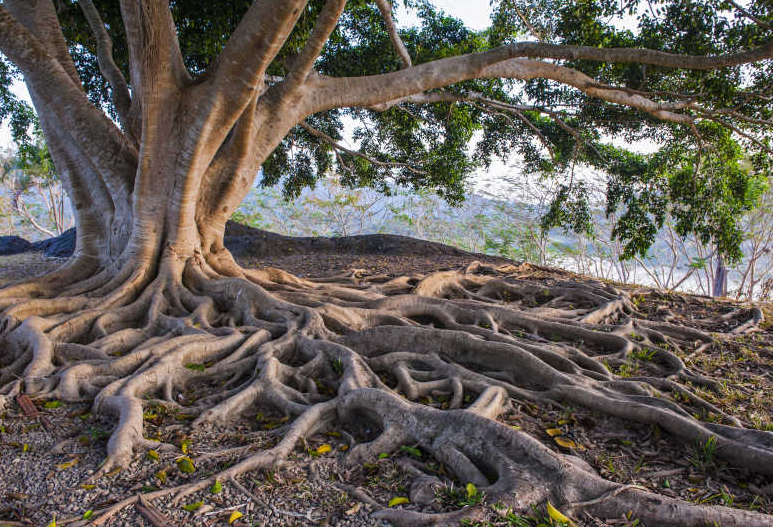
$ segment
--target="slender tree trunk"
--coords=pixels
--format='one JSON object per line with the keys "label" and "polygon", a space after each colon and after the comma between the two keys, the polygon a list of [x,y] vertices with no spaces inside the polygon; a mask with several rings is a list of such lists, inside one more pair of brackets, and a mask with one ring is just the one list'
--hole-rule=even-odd
{"label": "slender tree trunk", "polygon": [[712,296],[717,297],[723,297],[727,295],[727,285],[728,273],[724,259],[721,254],[718,255],[712,286]]}

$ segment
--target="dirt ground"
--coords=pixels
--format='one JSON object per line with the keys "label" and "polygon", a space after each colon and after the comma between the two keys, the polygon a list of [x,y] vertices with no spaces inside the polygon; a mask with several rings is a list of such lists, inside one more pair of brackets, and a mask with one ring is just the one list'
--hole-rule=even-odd
{"label": "dirt ground", "polygon": [[[0,421],[0,525],[45,525],[56,517],[56,525],[84,525],[110,505],[137,494],[149,493],[226,467],[244,453],[274,445],[286,425],[281,416],[257,412],[243,416],[227,428],[192,430],[185,423],[190,418],[159,407],[145,413],[146,436],[174,443],[192,459],[196,471],[187,475],[174,464],[180,452],[149,455],[92,483],[85,482],[104,457],[106,440],[114,422],[91,415],[88,404],[47,404],[37,402],[40,418],[28,417],[17,404],[7,408]],[[447,485],[436,489],[435,510],[452,510],[482,501],[490,510],[489,521],[470,525],[551,525],[544,509],[519,516],[501,510],[481,496],[470,498],[441,465],[419,449],[409,447],[353,468],[343,463],[347,444],[340,430],[330,429],[309,438],[278,471],[254,473],[241,488],[230,482],[175,503],[164,497],[152,505],[178,525],[227,525],[235,511],[243,514],[233,525],[387,525],[368,517],[375,508],[386,507],[392,498],[407,496],[411,478],[405,468],[409,462],[439,476]],[[525,431],[556,451],[578,455],[605,478],[696,503],[724,505],[773,514],[773,480],[720,462],[710,444],[683,444],[659,429],[597,414],[580,407],[541,406],[521,401],[501,421]],[[716,343],[697,353],[682,353],[681,358],[695,370],[720,381],[722,388],[716,391],[693,387],[703,398],[755,428],[773,431],[773,333],[766,323],[761,331]],[[348,273],[410,275],[465,266],[477,259],[501,263],[502,259],[466,254],[421,254],[321,253],[241,258],[242,265],[278,267],[305,278]],[[750,306],[733,302],[626,286],[639,310],[653,319],[721,333],[746,318]],[[0,258],[0,284],[50,271],[60,263],[33,253]],[[564,271],[523,265],[524,280],[544,284],[559,280],[589,280]],[[108,525],[153,525],[132,505],[112,518]],[[627,518],[575,518],[580,526],[638,525],[634,514]],[[558,429],[575,443],[571,449],[557,444],[549,431]],[[637,375],[637,363],[619,365],[618,375]],[[422,403],[441,408],[447,400],[427,397]],[[709,422],[716,417],[695,411],[695,417]],[[192,396],[216,387],[193,387]],[[768,320],[773,320],[771,306],[762,306]]]}

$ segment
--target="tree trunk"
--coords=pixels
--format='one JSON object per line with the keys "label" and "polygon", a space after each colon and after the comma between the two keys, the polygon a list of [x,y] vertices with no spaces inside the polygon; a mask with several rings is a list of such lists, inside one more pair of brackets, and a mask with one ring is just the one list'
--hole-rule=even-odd
{"label": "tree trunk", "polygon": [[717,261],[712,286],[712,297],[725,297],[727,294],[727,287],[728,273],[724,259],[720,253],[717,259]]}

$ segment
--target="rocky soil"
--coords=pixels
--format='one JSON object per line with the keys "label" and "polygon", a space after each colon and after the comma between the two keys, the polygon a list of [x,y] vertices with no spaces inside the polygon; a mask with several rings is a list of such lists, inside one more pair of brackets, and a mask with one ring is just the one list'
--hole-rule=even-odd
{"label": "rocky soil", "polygon": [[[232,525],[387,525],[370,518],[370,513],[400,496],[412,500],[411,475],[416,466],[437,475],[444,484],[433,489],[434,510],[451,510],[484,502],[489,511],[489,522],[474,525],[551,525],[544,509],[536,509],[529,515],[508,514],[480,495],[471,495],[422,450],[409,447],[356,466],[348,466],[344,459],[352,438],[342,430],[329,429],[308,438],[277,471],[253,473],[237,482],[228,481],[174,503],[169,495],[144,506],[135,499],[223,469],[243,454],[272,446],[288,426],[281,416],[257,411],[238,417],[229,428],[189,429],[189,417],[158,406],[145,413],[145,436],[177,445],[177,452],[153,452],[138,458],[129,466],[93,481],[89,479],[104,458],[106,438],[115,423],[92,415],[88,405],[33,401],[39,416],[31,416],[16,404],[6,409],[0,420],[0,525],[46,525],[56,517],[56,525],[84,525],[128,497],[135,501],[110,518],[107,525],[225,525],[239,513]],[[716,459],[710,444],[681,444],[655,426],[643,426],[576,408],[523,403],[500,419],[527,432],[556,451],[579,456],[604,477],[696,503],[726,505],[773,514],[773,480],[725,464]],[[436,244],[393,236],[363,236],[335,239],[292,239],[231,224],[226,242],[243,266],[278,267],[300,276],[315,277],[342,274],[422,275],[436,270],[463,267],[476,260],[501,261]],[[773,331],[765,324],[762,330],[680,357],[693,368],[720,381],[724,388],[715,392],[694,388],[719,408],[758,428],[773,431]],[[638,309],[652,318],[707,331],[723,331],[748,318],[749,306],[720,300],[627,287]],[[0,284],[50,270],[61,262],[31,251],[22,255],[0,256]],[[563,271],[522,265],[521,279],[538,284],[586,279]],[[579,525],[637,525],[634,510],[628,518],[576,518]],[[185,473],[177,464],[182,455],[192,459],[193,473]],[[556,429],[574,445],[562,446],[552,438]],[[423,403],[441,408],[447,401],[429,396]],[[635,365],[622,365],[618,374],[633,376]],[[191,389],[203,392],[218,387],[201,386]],[[763,307],[768,321],[773,315],[767,305]]]}

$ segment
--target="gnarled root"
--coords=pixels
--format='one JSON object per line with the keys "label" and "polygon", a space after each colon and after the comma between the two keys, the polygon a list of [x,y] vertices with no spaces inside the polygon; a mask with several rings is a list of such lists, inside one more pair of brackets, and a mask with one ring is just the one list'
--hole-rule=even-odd
{"label": "gnarled root", "polygon": [[[256,406],[269,407],[288,418],[287,431],[275,447],[244,456],[225,471],[173,491],[180,497],[206,487],[215,478],[225,482],[249,471],[279,466],[302,439],[337,423],[344,429],[364,419],[379,433],[349,448],[347,462],[354,464],[416,444],[449,469],[461,484],[473,483],[490,500],[520,511],[547,500],[566,511],[613,518],[632,511],[645,523],[657,525],[772,525],[769,516],[730,508],[692,505],[603,479],[579,458],[554,452],[529,435],[496,421],[516,400],[586,408],[604,414],[658,426],[687,443],[715,441],[718,455],[734,465],[773,476],[773,433],[755,430],[706,401],[682,382],[715,390],[716,383],[689,369],[677,351],[712,343],[712,337],[701,331],[643,319],[627,294],[605,284],[565,282],[546,285],[514,279],[514,268],[474,264],[465,269],[412,277],[338,277],[327,280],[301,280],[279,270],[243,271],[229,258],[192,258],[183,264],[170,264],[151,274],[149,268],[73,277],[59,297],[40,285],[16,286],[0,297],[5,307],[0,324],[5,352],[0,359],[0,405],[22,390],[30,395],[73,401],[94,400],[94,412],[114,415],[119,421],[107,445],[107,460],[94,477],[127,463],[138,450],[173,448],[145,438],[143,413],[151,403],[195,416],[194,426],[228,421]],[[398,525],[446,525],[483,512],[478,505],[446,514],[388,508],[376,514]],[[212,383],[220,388],[193,402],[179,396],[193,383]],[[437,393],[448,399],[443,411],[416,402]],[[726,424],[702,422],[692,417],[695,410],[717,414]],[[437,479],[414,468],[416,492]],[[760,323],[755,311],[751,322],[737,328],[743,332]],[[625,365],[627,376],[615,371]]]}

